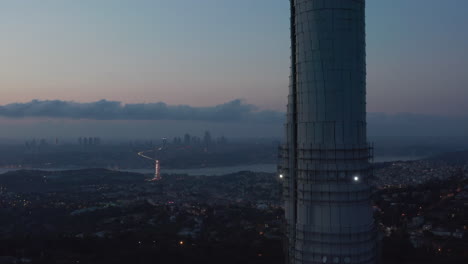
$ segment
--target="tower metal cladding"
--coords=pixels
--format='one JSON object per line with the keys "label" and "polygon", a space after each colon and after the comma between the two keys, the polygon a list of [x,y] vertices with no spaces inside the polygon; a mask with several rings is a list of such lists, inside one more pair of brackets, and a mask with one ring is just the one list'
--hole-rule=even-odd
{"label": "tower metal cladding", "polygon": [[293,264],[331,263],[370,264],[377,263],[377,238],[370,201],[370,188],[366,180],[373,174],[370,162],[372,155],[372,149],[367,142],[366,127],[366,69],[365,36],[365,0],[291,0],[291,67],[290,90],[286,130],[287,142],[281,149],[282,160],[280,170],[283,186],[287,238],[285,243],[288,263]]}

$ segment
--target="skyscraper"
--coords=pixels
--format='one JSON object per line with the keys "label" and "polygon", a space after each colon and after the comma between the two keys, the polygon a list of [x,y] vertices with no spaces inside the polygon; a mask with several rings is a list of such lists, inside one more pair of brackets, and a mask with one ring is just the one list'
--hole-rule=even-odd
{"label": "skyscraper", "polygon": [[288,262],[297,264],[314,263],[334,263],[369,264],[377,262],[376,234],[370,200],[370,188],[367,183],[367,179],[372,173],[370,162],[372,151],[367,142],[366,125],[365,0],[291,0],[291,72],[287,122],[286,126],[287,142],[280,152],[283,158],[280,167],[284,195],[287,238],[285,242]]}

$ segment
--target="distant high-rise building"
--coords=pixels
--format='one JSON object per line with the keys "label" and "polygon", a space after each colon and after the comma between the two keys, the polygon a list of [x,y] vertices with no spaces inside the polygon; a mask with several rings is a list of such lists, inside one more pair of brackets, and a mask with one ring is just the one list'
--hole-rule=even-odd
{"label": "distant high-rise building", "polygon": [[288,264],[297,264],[340,263],[347,264],[377,264],[377,238],[370,201],[370,188],[367,181],[372,172],[370,163],[371,149],[367,143],[366,128],[366,77],[365,44],[365,0],[291,0],[291,76],[286,129],[287,139],[286,145],[281,151],[283,161],[280,167],[280,177],[283,182],[287,239],[286,251]]}
{"label": "distant high-rise building", "polygon": [[41,139],[40,142],[40,146],[43,146],[47,145],[47,140],[45,139]]}
{"label": "distant high-rise building", "polygon": [[204,137],[203,140],[205,145],[207,146],[211,145],[212,141],[211,135],[209,131],[205,131]]}
{"label": "distant high-rise building", "polygon": [[191,138],[190,133],[189,135],[188,133],[184,135],[184,144],[186,145],[190,145],[191,141]]}
{"label": "distant high-rise building", "polygon": [[199,144],[200,142],[200,138],[196,136],[192,136],[191,141],[192,144]]}

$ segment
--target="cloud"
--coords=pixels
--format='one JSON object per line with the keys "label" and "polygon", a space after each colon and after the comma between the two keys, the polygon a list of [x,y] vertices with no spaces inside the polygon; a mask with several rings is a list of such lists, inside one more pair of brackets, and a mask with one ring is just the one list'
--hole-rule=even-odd
{"label": "cloud", "polygon": [[41,117],[50,118],[82,119],[97,120],[188,120],[218,122],[231,122],[248,121],[269,123],[272,122],[283,122],[285,117],[284,113],[272,111],[259,111],[257,107],[253,105],[244,103],[242,100],[238,99],[226,103],[210,107],[194,107],[186,105],[168,105],[162,102],[155,103],[135,104],[123,104],[123,102],[102,100],[97,102],[81,103],[69,101],[53,100],[36,100],[26,103],[16,103],[0,106],[0,116],[8,118],[37,118]]}
{"label": "cloud", "polygon": [[[248,104],[238,99],[226,103],[208,107],[196,107],[185,105],[168,105],[164,102],[140,104],[123,104],[123,102],[102,100],[96,102],[84,103],[56,100],[48,100],[44,101],[36,100],[26,103],[16,103],[0,106],[0,117],[12,119],[33,118],[49,118],[79,120],[119,120],[126,121],[137,120],[186,121],[197,121],[217,123],[237,123],[241,122],[275,125],[281,135],[286,116],[284,112],[270,111],[261,111],[254,105]],[[466,136],[468,132],[468,118],[461,116],[455,117],[427,115],[408,113],[391,114],[381,113],[368,113],[368,128],[370,136]]]}

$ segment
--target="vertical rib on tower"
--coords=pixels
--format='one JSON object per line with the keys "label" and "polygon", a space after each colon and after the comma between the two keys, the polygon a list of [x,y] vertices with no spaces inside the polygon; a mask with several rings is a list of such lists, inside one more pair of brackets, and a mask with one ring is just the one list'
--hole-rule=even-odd
{"label": "vertical rib on tower", "polygon": [[367,143],[366,124],[365,4],[365,0],[291,0],[291,73],[287,123],[286,126],[287,144],[281,151],[283,158],[281,169],[284,176],[284,193],[287,240],[287,257],[289,263],[352,263],[367,264],[376,263],[376,235],[370,202],[370,189],[366,181],[372,172],[370,164],[371,150]]}

